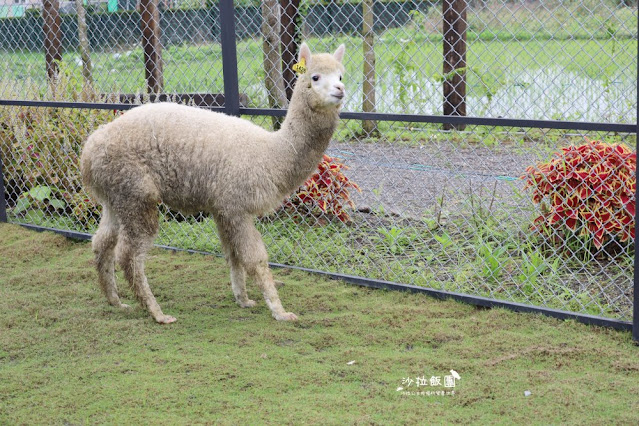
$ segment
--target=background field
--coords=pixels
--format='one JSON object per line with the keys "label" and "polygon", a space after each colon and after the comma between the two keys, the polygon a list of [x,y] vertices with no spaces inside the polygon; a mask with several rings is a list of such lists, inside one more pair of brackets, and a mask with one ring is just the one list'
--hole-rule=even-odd
{"label": "background field", "polygon": [[[472,116],[499,116],[522,118],[617,122],[633,122],[635,115],[636,39],[608,39],[586,41],[577,39],[557,40],[532,39],[524,40],[494,38],[490,40],[475,39],[468,43],[468,114]],[[442,58],[441,40],[389,29],[377,42],[377,112],[441,115]],[[165,93],[223,93],[222,55],[218,44],[195,46],[168,46],[164,53]],[[143,51],[139,46],[95,53],[92,59],[95,69],[95,88],[102,93],[145,93]],[[0,86],[0,93],[5,98],[46,98],[47,88],[42,54],[30,52],[12,52],[5,63],[0,62],[0,69],[4,68]],[[268,107],[262,62],[254,59],[261,57],[261,41],[252,39],[238,43],[238,64],[240,91],[248,96],[250,107]],[[340,43],[347,44],[346,83],[348,96],[344,111],[357,111],[361,109],[362,90],[360,77],[362,64],[361,41],[358,37],[327,37],[308,40],[313,47],[327,45],[333,48]],[[77,53],[70,51],[63,55],[64,68],[81,87]]]}
{"label": "background field", "polygon": [[[492,0],[471,5],[468,11],[467,82],[468,115],[477,116],[632,123],[636,117],[636,9],[611,0],[583,0],[579,2],[505,2]],[[377,23],[374,40],[376,63],[376,111],[388,113],[442,114],[442,11],[439,3],[417,2],[412,11],[395,22]],[[178,20],[169,22],[163,48],[164,88],[165,93],[223,93],[221,47],[216,41],[191,39],[189,32],[211,31],[218,13],[185,1],[175,3],[181,10],[165,11],[162,16]],[[93,43],[91,57],[94,69],[95,88],[101,93],[145,93],[143,51],[135,37],[120,39],[103,19],[120,15],[95,13],[88,30]],[[301,37],[315,49],[334,49],[340,42],[347,45],[346,73],[347,99],[344,111],[360,111],[362,107],[362,37],[357,26],[340,27],[338,22],[362,19],[359,6],[350,7],[323,24],[314,22],[306,4],[302,9]],[[236,2],[239,90],[248,96],[250,107],[268,107],[259,26],[259,1],[244,9],[244,2]],[[44,55],[27,42],[32,31],[25,31],[23,47],[14,41],[0,59],[0,69],[3,73],[0,90],[3,97],[34,98],[33,88],[43,96],[47,90]],[[80,81],[82,64],[72,35],[65,33],[63,67]],[[124,11],[120,23],[135,27],[136,16]],[[207,24],[191,25],[196,13]],[[377,10],[384,10],[391,5],[379,1]],[[110,37],[116,37],[107,44],[103,41]]]}
{"label": "background field", "polygon": [[[636,424],[639,420],[639,354],[628,333],[498,309],[483,310],[451,301],[437,301],[424,296],[364,289],[289,270],[276,270],[276,277],[286,283],[279,291],[286,307],[300,315],[299,323],[276,323],[262,302],[249,311],[238,308],[233,301],[225,265],[220,258],[153,250],[147,268],[150,282],[165,311],[178,317],[176,325],[160,327],[138,306],[126,313],[109,307],[97,288],[89,244],[70,241],[58,235],[28,231],[15,225],[1,224],[0,229],[0,385],[0,424],[158,423],[163,424],[212,423],[228,424],[283,423],[287,424],[402,423],[412,424],[460,422],[549,424]],[[445,388],[402,384],[403,379],[447,375],[452,368],[460,374],[452,396],[406,394],[402,392],[449,390]],[[124,298],[130,300],[131,293],[123,287]]]}

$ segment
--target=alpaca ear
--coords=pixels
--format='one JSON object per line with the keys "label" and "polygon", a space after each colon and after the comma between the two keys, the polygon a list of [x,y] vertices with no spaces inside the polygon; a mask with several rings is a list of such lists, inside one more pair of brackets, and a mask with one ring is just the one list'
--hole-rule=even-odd
{"label": "alpaca ear", "polygon": [[303,63],[307,69],[310,65],[311,59],[311,52],[308,46],[305,42],[303,42],[300,47],[299,52],[299,57],[298,61],[299,63]]}
{"label": "alpaca ear", "polygon": [[342,62],[344,56],[345,50],[345,45],[343,44],[341,44],[337,49],[333,55],[336,60],[340,62]]}

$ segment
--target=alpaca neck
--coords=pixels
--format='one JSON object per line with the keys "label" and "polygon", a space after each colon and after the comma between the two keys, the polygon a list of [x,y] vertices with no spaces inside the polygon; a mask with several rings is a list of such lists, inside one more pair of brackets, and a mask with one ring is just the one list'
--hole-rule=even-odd
{"label": "alpaca neck", "polygon": [[312,108],[301,90],[295,90],[291,99],[287,115],[280,130],[275,133],[279,145],[278,154],[281,162],[286,163],[287,176],[283,181],[282,190],[291,191],[297,188],[317,167],[329,143],[338,123],[339,115],[339,108]]}
{"label": "alpaca neck", "polygon": [[297,146],[308,150],[319,150],[323,153],[328,145],[337,125],[339,117],[339,109],[335,107],[329,107],[317,108],[310,105],[307,97],[301,88],[296,87],[291,99],[287,115],[279,132]]}

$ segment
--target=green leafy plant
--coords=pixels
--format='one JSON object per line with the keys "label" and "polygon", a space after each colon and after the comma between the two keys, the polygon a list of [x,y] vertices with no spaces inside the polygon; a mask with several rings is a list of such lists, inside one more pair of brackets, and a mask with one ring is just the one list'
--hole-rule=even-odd
{"label": "green leafy plant", "polygon": [[528,288],[531,292],[537,288],[538,280],[549,268],[553,271],[555,276],[558,268],[560,259],[559,258],[555,258],[552,264],[547,263],[547,259],[537,251],[529,247],[525,250],[521,250],[521,257],[520,272],[517,276],[517,281]]}
{"label": "green leafy plant", "polygon": [[97,225],[101,210],[100,205],[96,203],[83,192],[70,192],[66,191],[62,193],[62,197],[67,205],[65,211],[74,221],[80,223],[84,229],[88,229]]}
{"label": "green leafy plant", "polygon": [[[28,210],[38,209],[51,213],[55,212],[67,215],[85,228],[96,222],[99,215],[99,206],[92,202],[83,190],[79,167],[79,161],[82,145],[90,133],[100,125],[111,121],[116,117],[112,110],[99,110],[60,108],[44,108],[11,106],[0,108],[0,156],[2,157],[11,214],[22,215]],[[38,93],[30,93],[31,98],[46,100],[74,100],[81,99],[82,86],[73,75],[63,65],[53,87],[52,92],[44,96]]]}
{"label": "green leafy plant", "polygon": [[13,211],[14,214],[21,214],[30,209],[35,209],[46,210],[50,209],[57,210],[61,210],[66,207],[66,203],[58,198],[57,193],[58,191],[47,186],[36,186],[30,190],[21,194]]}
{"label": "green leafy plant", "polygon": [[485,241],[480,237],[478,237],[477,244],[477,254],[480,260],[481,270],[481,276],[491,280],[498,280],[503,273],[506,265],[508,263],[509,257],[507,253],[508,249],[508,245],[500,245],[493,241]]}
{"label": "green leafy plant", "polygon": [[355,208],[354,204],[350,197],[350,189],[360,190],[359,186],[348,178],[342,171],[348,168],[336,158],[325,155],[319,164],[316,172],[284,203],[283,208],[292,209],[300,213],[318,217],[322,215],[337,219],[343,222],[350,222],[350,216],[347,211],[346,207]]}
{"label": "green leafy plant", "polygon": [[532,201],[541,206],[541,215],[535,219],[533,228],[551,236],[551,241],[560,244],[568,244],[576,240],[582,243],[570,246],[573,251],[588,249],[591,241],[596,249],[600,249],[612,240],[628,244],[635,238],[635,227],[634,222],[635,200],[634,196],[636,185],[635,173],[636,167],[636,154],[623,144],[610,144],[599,141],[586,141],[583,145],[577,146],[569,146],[554,154],[550,161],[526,168],[526,173],[522,178],[526,180],[526,188],[532,188]]}
{"label": "green leafy plant", "polygon": [[409,250],[417,236],[408,228],[399,228],[394,226],[390,228],[380,227],[376,228],[379,235],[371,238],[371,239],[378,242],[378,248],[396,255],[403,255]]}
{"label": "green leafy plant", "polygon": [[447,232],[445,232],[441,235],[433,235],[433,238],[438,241],[441,245],[443,249],[445,249],[455,244],[454,240],[451,237]]}

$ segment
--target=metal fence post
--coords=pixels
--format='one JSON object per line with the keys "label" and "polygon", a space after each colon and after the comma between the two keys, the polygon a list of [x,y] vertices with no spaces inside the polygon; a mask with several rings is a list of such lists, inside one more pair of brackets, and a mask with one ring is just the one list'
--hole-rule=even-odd
{"label": "metal fence post", "polygon": [[3,170],[3,163],[0,155],[0,223],[7,222],[6,205]]}
{"label": "metal fence post", "polygon": [[235,20],[233,2],[232,0],[220,0],[219,6],[220,10],[219,18],[220,20],[220,32],[222,52],[224,87],[224,101],[225,113],[229,115],[239,116],[240,103],[239,98],[239,91],[237,61]]}

